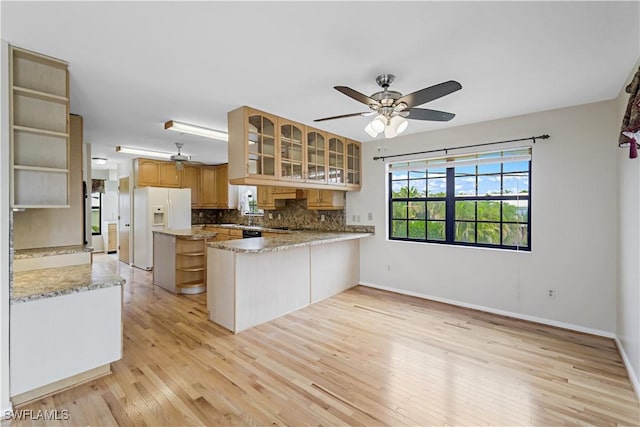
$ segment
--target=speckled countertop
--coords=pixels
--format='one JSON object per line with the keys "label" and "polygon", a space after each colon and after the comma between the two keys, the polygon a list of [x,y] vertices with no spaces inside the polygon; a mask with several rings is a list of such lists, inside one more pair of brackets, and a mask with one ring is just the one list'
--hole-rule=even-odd
{"label": "speckled countertop", "polygon": [[25,259],[43,257],[47,256],[71,254],[86,252],[91,252],[93,248],[83,245],[73,245],[71,246],[52,247],[29,249],[23,249],[15,250],[14,255],[14,259]]}
{"label": "speckled countertop", "polygon": [[278,236],[243,239],[208,243],[208,247],[227,250],[242,253],[258,253],[280,251],[300,247],[323,244],[367,237],[374,235],[370,233],[327,232],[305,231],[296,231]]}
{"label": "speckled countertop", "polygon": [[153,233],[163,234],[173,236],[184,239],[189,240],[199,240],[211,238],[216,236],[216,232],[206,230],[198,228],[191,228],[193,229],[171,230],[154,230]]}
{"label": "speckled countertop", "polygon": [[210,227],[217,228],[224,228],[246,230],[274,233],[289,234],[293,232],[293,230],[283,229],[277,229],[260,226],[250,226],[238,224],[206,224],[199,226],[193,226],[196,227],[200,227],[205,229]]}
{"label": "speckled countertop", "polygon": [[126,280],[95,264],[90,264],[14,272],[13,279],[13,290],[11,300],[12,304],[20,303],[98,289],[114,286],[120,286],[125,284]]}

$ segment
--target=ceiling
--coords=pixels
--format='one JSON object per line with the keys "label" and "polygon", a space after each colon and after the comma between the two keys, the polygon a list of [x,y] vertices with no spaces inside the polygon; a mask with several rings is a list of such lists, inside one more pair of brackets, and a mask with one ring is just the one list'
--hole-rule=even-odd
{"label": "ceiling", "polygon": [[[459,81],[464,89],[423,106],[457,114],[449,123],[410,121],[408,134],[616,98],[640,54],[640,2],[361,2],[1,2],[2,38],[12,44],[70,62],[71,112],[84,116],[84,138],[92,147],[92,156],[109,158],[106,169],[131,156],[114,152],[117,144],[175,152],[175,142],[184,142],[183,152],[204,163],[216,164],[227,161],[227,143],[163,130],[163,122],[172,119],[226,131],[228,111],[245,104],[310,126],[316,118],[368,110],[365,106],[332,89],[336,85],[348,86],[368,95],[378,90],[374,77],[387,72],[397,75],[392,88],[404,94],[451,79]],[[356,117],[320,123],[318,127],[362,142],[372,139],[362,130],[370,118]]]}

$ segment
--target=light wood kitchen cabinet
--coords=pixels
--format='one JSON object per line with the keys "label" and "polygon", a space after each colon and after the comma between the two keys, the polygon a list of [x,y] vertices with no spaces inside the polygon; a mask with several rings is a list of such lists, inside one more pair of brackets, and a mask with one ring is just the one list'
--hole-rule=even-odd
{"label": "light wood kitchen cabinet", "polygon": [[216,232],[216,236],[211,240],[216,241],[223,241],[239,239],[243,238],[241,229],[237,229],[233,228],[223,227],[207,226],[204,230]]}
{"label": "light wood kitchen cabinet", "polygon": [[346,183],[349,188],[350,187],[360,189],[361,185],[361,143],[353,140],[347,140],[346,146],[347,147]]}
{"label": "light wood kitchen cabinet", "polygon": [[201,166],[201,208],[236,209],[238,200],[238,187],[229,184],[228,175],[228,163],[215,166]]}
{"label": "light wood kitchen cabinet", "polygon": [[218,206],[216,191],[217,188],[216,183],[216,166],[202,166],[200,169],[200,175],[201,183],[200,187],[201,191],[201,207],[206,208],[217,208]]}
{"label": "light wood kitchen cabinet", "polygon": [[193,165],[185,165],[182,171],[181,184],[181,188],[187,188],[191,189],[191,202],[192,208],[199,208],[201,205],[201,193],[200,189],[201,177],[201,167]]}
{"label": "light wood kitchen cabinet", "polygon": [[311,128],[307,128],[305,139],[305,148],[307,161],[306,174],[306,182],[323,183],[327,183],[327,134],[319,130]]}
{"label": "light wood kitchen cabinet", "polygon": [[345,208],[345,193],[342,191],[308,189],[305,191],[307,200],[307,208],[313,210],[340,210]]}
{"label": "light wood kitchen cabinet", "polygon": [[284,180],[298,182],[304,182],[305,176],[304,164],[305,154],[304,146],[303,142],[305,133],[305,129],[304,125],[282,119],[279,119],[279,136],[280,172],[279,179]]}
{"label": "light wood kitchen cabinet", "polygon": [[277,117],[264,112],[247,107],[242,107],[228,113],[229,140],[228,147],[230,169],[229,178],[249,178],[268,181],[277,179],[276,163],[277,143]]}
{"label": "light wood kitchen cabinet", "polygon": [[176,162],[169,162],[159,161],[159,169],[158,186],[162,187],[177,188],[181,188],[181,175],[176,166]]}
{"label": "light wood kitchen cabinet", "polygon": [[106,253],[115,253],[117,250],[117,223],[109,222],[110,223],[105,223],[106,227],[106,238],[104,242],[104,249]]}
{"label": "light wood kitchen cabinet", "polygon": [[10,46],[9,58],[10,82],[10,131],[12,184],[10,195],[10,205],[15,208],[66,208],[70,207],[69,194],[69,136],[70,132],[69,113],[69,78],[67,62],[33,52]]}
{"label": "light wood kitchen cabinet", "polygon": [[331,184],[336,184],[341,185],[345,184],[345,172],[346,160],[345,153],[346,149],[345,138],[330,134],[328,137],[328,172],[327,181]]}
{"label": "light wood kitchen cabinet", "polygon": [[159,162],[155,160],[140,158],[136,159],[135,166],[137,170],[136,179],[136,186],[139,187],[154,186],[158,186],[159,182]]}
{"label": "light wood kitchen cabinet", "polygon": [[267,210],[272,210],[282,208],[285,206],[285,200],[278,200],[277,203],[273,196],[273,187],[269,186],[257,186],[257,205],[258,209]]}
{"label": "light wood kitchen cabinet", "polygon": [[[360,191],[360,184],[347,185],[347,138],[335,135],[248,107],[244,106],[228,113],[229,135],[228,153],[229,157],[229,183],[240,185],[262,185],[299,188],[309,188],[348,191]],[[358,177],[361,182],[361,173],[358,169]]]}
{"label": "light wood kitchen cabinet", "polygon": [[[235,208],[237,204],[237,195],[235,198],[235,202],[232,194],[234,190],[237,192],[236,187],[230,188],[228,177],[228,164],[223,164],[215,167],[215,189],[217,204],[217,208],[226,209]],[[229,204],[231,200],[233,204]]]}
{"label": "light wood kitchen cabinet", "polygon": [[283,208],[286,204],[286,200],[297,199],[303,199],[305,195],[303,190],[294,188],[286,187],[264,186],[257,186],[257,205],[259,209],[267,210],[271,210]]}
{"label": "light wood kitchen cabinet", "polygon": [[136,187],[148,187],[146,186],[173,188],[181,188],[181,173],[177,169],[175,162],[138,158],[134,164],[134,170],[136,177]]}

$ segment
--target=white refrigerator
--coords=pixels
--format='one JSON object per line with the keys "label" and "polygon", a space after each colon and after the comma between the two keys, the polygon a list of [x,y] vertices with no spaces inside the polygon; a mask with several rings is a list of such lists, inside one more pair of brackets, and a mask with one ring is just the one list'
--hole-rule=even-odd
{"label": "white refrigerator", "polygon": [[191,189],[177,189],[150,187],[134,189],[133,209],[134,213],[133,230],[133,266],[147,270],[151,270],[153,266],[153,231],[171,229],[191,229]]}

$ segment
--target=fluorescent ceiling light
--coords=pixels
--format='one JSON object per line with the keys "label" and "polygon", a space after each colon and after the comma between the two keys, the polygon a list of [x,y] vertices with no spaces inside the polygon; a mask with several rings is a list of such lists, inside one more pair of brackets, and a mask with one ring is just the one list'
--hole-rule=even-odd
{"label": "fluorescent ceiling light", "polygon": [[107,163],[107,159],[106,158],[98,157],[93,157],[92,160],[96,165],[103,165]]}
{"label": "fluorescent ceiling light", "polygon": [[171,130],[182,133],[186,133],[195,135],[219,140],[228,141],[228,133],[199,126],[186,123],[170,120],[164,123],[164,129]]}
{"label": "fluorescent ceiling light", "polygon": [[122,146],[116,146],[115,152],[145,156],[160,158],[165,159],[170,159],[174,153],[170,153],[151,150],[130,147]]}

